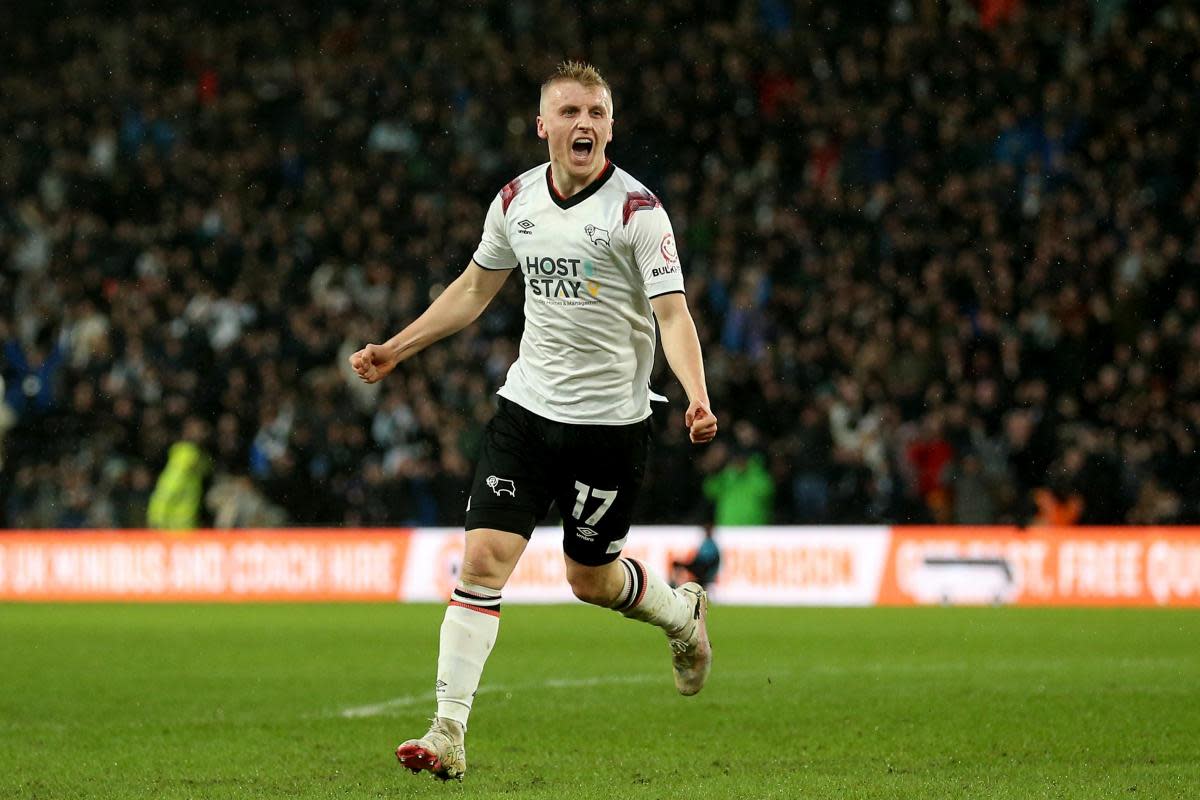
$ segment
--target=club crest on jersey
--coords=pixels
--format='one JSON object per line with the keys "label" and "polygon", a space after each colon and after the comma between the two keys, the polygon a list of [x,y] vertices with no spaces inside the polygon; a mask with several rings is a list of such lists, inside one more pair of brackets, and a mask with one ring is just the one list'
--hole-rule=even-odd
{"label": "club crest on jersey", "polygon": [[511,497],[515,497],[515,484],[513,480],[498,477],[494,475],[489,475],[486,480],[486,485],[493,491],[496,496],[506,493]]}
{"label": "club crest on jersey", "polygon": [[610,236],[609,231],[589,223],[584,229],[586,235],[593,244],[598,245],[611,246]]}

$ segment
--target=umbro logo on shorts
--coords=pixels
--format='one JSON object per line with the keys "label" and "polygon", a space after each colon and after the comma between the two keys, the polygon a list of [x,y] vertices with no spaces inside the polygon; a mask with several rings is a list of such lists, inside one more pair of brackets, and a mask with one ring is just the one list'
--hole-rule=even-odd
{"label": "umbro logo on shorts", "polygon": [[581,526],[577,528],[577,535],[578,537],[587,541],[593,541],[598,534],[596,531],[590,528]]}
{"label": "umbro logo on shorts", "polygon": [[486,485],[493,491],[496,496],[506,493],[511,497],[515,498],[515,483],[510,479],[501,478],[491,474],[486,480]]}

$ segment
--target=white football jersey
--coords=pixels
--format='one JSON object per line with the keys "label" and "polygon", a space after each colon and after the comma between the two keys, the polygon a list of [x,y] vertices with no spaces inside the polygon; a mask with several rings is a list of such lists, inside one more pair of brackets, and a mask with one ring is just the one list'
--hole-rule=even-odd
{"label": "white football jersey", "polygon": [[481,242],[472,260],[484,269],[520,269],[525,281],[525,325],[518,356],[498,394],[547,419],[576,424],[630,424],[650,415],[649,379],[656,345],[655,323],[649,298],[683,290],[684,284],[670,220],[658,199],[630,175],[609,162],[596,181],[566,200],[554,188],[548,163],[524,173],[503,188],[489,207]]}

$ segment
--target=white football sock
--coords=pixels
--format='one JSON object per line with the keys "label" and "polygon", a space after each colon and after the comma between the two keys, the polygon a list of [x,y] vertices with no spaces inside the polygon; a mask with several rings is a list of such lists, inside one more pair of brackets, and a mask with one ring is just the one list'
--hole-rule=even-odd
{"label": "white football sock", "polygon": [[497,637],[499,624],[501,591],[486,587],[460,582],[452,594],[441,628],[436,690],[438,716],[458,721],[465,729],[484,666]]}
{"label": "white football sock", "polygon": [[692,618],[692,608],[687,597],[668,586],[666,582],[635,559],[621,558],[618,563],[622,566],[624,574],[623,588],[612,607],[627,617],[650,623],[663,629],[669,634],[675,634],[685,628]]}

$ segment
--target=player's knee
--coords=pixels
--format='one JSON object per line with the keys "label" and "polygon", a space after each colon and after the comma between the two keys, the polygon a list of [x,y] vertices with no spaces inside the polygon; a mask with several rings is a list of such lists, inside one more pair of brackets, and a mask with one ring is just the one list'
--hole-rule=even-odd
{"label": "player's knee", "polygon": [[611,605],[619,589],[613,585],[609,575],[603,569],[569,569],[567,575],[569,584],[576,598],[586,603],[607,607]]}
{"label": "player's knee", "polygon": [[571,588],[576,598],[583,602],[595,605],[606,606],[610,604],[611,598],[605,587],[593,581],[580,579],[570,582]]}
{"label": "player's knee", "polygon": [[496,588],[503,586],[511,572],[523,548],[516,545],[506,536],[500,539],[488,536],[469,536],[464,553],[460,576],[463,581]]}
{"label": "player's knee", "polygon": [[484,551],[464,554],[461,572],[461,579],[466,582],[487,586],[491,586],[498,582],[503,580],[507,573],[500,561],[494,554]]}

